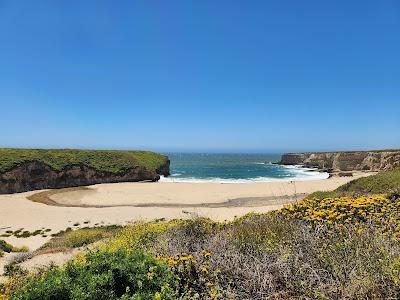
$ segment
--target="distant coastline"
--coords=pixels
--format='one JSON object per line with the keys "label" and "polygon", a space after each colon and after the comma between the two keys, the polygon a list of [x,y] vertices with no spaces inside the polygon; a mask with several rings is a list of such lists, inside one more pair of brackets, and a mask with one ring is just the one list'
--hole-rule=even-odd
{"label": "distant coastline", "polygon": [[388,149],[390,150],[358,151],[319,152],[287,153],[283,154],[281,158],[277,163],[281,165],[300,165],[306,167],[316,168],[322,171],[331,173],[340,172],[363,171],[373,171],[392,170],[400,167],[400,150]]}

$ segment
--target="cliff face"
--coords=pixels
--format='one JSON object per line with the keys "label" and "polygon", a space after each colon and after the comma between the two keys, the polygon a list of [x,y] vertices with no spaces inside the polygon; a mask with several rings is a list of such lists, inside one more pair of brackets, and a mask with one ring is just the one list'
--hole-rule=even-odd
{"label": "cliff face", "polygon": [[102,172],[90,167],[83,165],[75,165],[69,166],[59,171],[53,169],[46,164],[38,161],[25,162],[4,173],[0,174],[0,194],[4,194],[22,192],[40,189],[72,187],[89,185],[103,183],[148,181],[159,181],[160,175],[169,176],[169,159],[166,163],[155,170],[149,170],[143,167],[134,167],[122,173],[118,173]]}
{"label": "cliff face", "polygon": [[322,169],[332,169],[335,171],[342,171],[365,170],[372,171],[389,170],[397,168],[400,168],[400,151],[386,151],[379,152],[369,151],[355,151],[353,152],[319,152],[313,153],[309,152],[305,153],[291,153],[283,154],[279,163],[285,165],[293,165],[297,164],[306,166],[307,167],[316,167]]}

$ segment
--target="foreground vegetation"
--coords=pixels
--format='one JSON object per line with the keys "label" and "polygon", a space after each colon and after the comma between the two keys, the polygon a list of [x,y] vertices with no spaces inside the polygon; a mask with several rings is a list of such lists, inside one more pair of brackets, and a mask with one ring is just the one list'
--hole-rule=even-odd
{"label": "foreground vegetation", "polygon": [[93,227],[91,228],[87,227],[79,229],[74,231],[70,228],[68,228],[64,231],[59,231],[61,232],[51,235],[55,237],[41,247],[40,250],[59,249],[68,249],[77,248],[91,244],[101,240],[109,238],[113,236],[121,230],[122,226],[111,225],[107,226]]}
{"label": "foreground vegetation", "polygon": [[4,256],[4,253],[17,252],[25,252],[29,251],[29,248],[25,246],[21,247],[17,247],[10,244],[3,240],[0,240],[0,258]]}
{"label": "foreground vegetation", "polygon": [[166,163],[167,157],[156,153],[144,151],[131,151],[109,150],[89,150],[67,149],[20,149],[0,148],[0,173],[7,171],[25,162],[34,161],[39,161],[45,163],[55,170],[59,171],[68,166],[75,165],[85,165],[93,168],[99,171],[115,173],[123,172],[136,166],[140,166],[149,169],[155,169]]}
{"label": "foreground vegetation", "polygon": [[[355,197],[347,196],[323,198],[309,198],[269,214],[250,214],[230,222],[215,222],[205,219],[140,222],[121,228],[86,229],[62,233],[57,240],[52,241],[45,247],[78,247],[106,237],[103,243],[97,244],[85,253],[79,255],[62,267],[51,267],[35,273],[26,273],[16,269],[7,283],[3,287],[3,299],[322,299],[400,299],[400,197],[397,191],[372,196],[368,190],[368,195]],[[374,178],[393,178],[390,174]]]}

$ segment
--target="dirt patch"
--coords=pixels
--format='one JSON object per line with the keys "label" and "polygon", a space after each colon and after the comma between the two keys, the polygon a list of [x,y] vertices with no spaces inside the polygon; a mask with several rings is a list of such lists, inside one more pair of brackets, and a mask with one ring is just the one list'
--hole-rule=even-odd
{"label": "dirt patch", "polygon": [[279,205],[291,203],[305,198],[309,194],[298,194],[296,198],[292,196],[279,196],[257,197],[248,197],[232,199],[228,200],[224,202],[206,203],[193,204],[175,203],[159,203],[139,204],[133,206],[140,207],[161,207],[182,208],[199,207],[212,208],[235,207],[254,207],[274,205]]}
{"label": "dirt patch", "polygon": [[197,207],[202,208],[212,208],[235,207],[251,207],[275,205],[280,205],[294,202],[307,196],[306,192],[295,196],[287,196],[289,195],[279,196],[253,197],[247,197],[231,199],[223,202],[193,203],[146,203],[130,204],[96,205],[64,203],[57,202],[51,198],[54,195],[62,193],[77,192],[85,191],[90,192],[94,191],[86,187],[75,187],[73,188],[67,188],[43,191],[27,197],[31,201],[53,206],[70,207],[102,208],[109,207],[155,207],[178,208],[193,208]]}
{"label": "dirt patch", "polygon": [[[70,207],[86,207],[83,205],[73,205],[65,204],[57,202],[52,199],[51,200],[51,196],[56,194],[80,191],[88,191],[92,190],[87,187],[70,187],[72,188],[67,188],[48,190],[36,193],[27,197],[27,199],[31,200],[31,201],[44,204],[53,206]],[[96,206],[87,206],[90,207],[98,207]]]}

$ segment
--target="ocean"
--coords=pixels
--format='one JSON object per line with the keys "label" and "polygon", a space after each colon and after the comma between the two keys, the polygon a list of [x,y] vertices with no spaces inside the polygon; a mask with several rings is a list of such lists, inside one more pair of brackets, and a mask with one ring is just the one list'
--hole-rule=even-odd
{"label": "ocean", "polygon": [[281,154],[246,154],[196,153],[166,153],[170,159],[171,163],[170,171],[171,175],[168,177],[162,177],[160,181],[169,182],[200,182],[242,183],[281,181],[296,181],[322,179],[327,179],[329,174],[298,166],[283,166],[272,163],[279,161]]}

